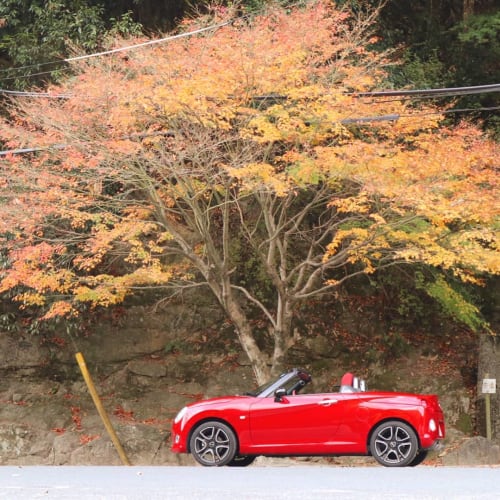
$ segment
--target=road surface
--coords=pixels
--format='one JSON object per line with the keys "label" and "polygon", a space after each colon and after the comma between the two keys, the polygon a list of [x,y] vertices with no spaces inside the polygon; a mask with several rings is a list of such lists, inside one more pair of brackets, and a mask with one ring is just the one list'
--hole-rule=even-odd
{"label": "road surface", "polygon": [[331,499],[354,500],[380,499],[399,500],[421,499],[432,500],[485,500],[500,499],[500,469],[492,467],[467,468],[461,467],[420,467],[395,469],[379,467],[357,467],[307,466],[252,466],[247,468],[163,467],[135,467],[60,466],[56,467],[38,466],[0,466],[0,499],[25,500],[43,499],[114,500],[152,500],[159,499],[178,500],[286,500]]}

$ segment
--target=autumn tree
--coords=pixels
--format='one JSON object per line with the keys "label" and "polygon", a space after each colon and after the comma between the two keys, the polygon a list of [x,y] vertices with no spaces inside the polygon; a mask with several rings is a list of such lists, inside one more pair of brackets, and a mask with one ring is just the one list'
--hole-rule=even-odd
{"label": "autumn tree", "polygon": [[[214,22],[219,28],[144,48],[78,63],[77,75],[51,91],[67,98],[17,101],[0,129],[5,148],[40,147],[29,155],[10,154],[3,157],[1,167],[1,231],[6,252],[0,290],[25,307],[39,307],[45,319],[79,314],[82,308],[106,307],[121,303],[127,295],[146,287],[161,290],[165,295],[186,287],[205,287],[213,294],[225,312],[253,366],[259,382],[281,369],[298,334],[294,324],[297,308],[306,301],[334,289],[353,276],[372,273],[397,264],[423,263],[452,273],[466,281],[479,282],[481,275],[498,272],[497,242],[493,231],[498,147],[468,125],[448,130],[439,126],[440,117],[434,110],[393,99],[375,100],[360,97],[360,93],[383,85],[384,54],[369,51],[375,13],[355,17],[323,0],[288,10],[273,8],[256,17],[231,18],[231,12],[217,8],[210,19],[200,18],[183,26],[188,32]],[[266,327],[270,347],[257,341],[253,320]]]}

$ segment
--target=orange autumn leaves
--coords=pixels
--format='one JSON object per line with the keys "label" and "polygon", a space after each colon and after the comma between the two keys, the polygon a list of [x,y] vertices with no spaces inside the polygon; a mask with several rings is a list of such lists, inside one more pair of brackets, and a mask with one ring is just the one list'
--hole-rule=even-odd
{"label": "orange autumn leaves", "polygon": [[[383,83],[385,57],[370,50],[373,40],[368,20],[356,19],[325,0],[289,10],[274,8],[250,19],[241,19],[212,32],[114,56],[90,60],[75,67],[75,74],[54,90],[71,96],[65,100],[18,101],[15,115],[0,122],[0,135],[8,147],[63,145],[34,155],[1,159],[1,229],[9,262],[1,274],[0,292],[11,292],[22,305],[43,307],[46,318],[77,313],[79,305],[107,306],[119,303],[138,286],[161,286],[188,273],[187,262],[165,258],[169,242],[189,231],[189,220],[178,201],[183,197],[223,196],[228,187],[249,195],[266,189],[270,196],[283,197],[324,184],[339,192],[329,200],[340,221],[324,252],[324,262],[345,254],[344,265],[360,266],[367,273],[374,272],[381,260],[417,261],[453,271],[463,279],[474,280],[479,274],[499,272],[495,222],[498,216],[498,147],[469,126],[447,129],[440,127],[439,116],[400,101],[359,99],[355,92],[374,90]],[[400,121],[346,126],[346,118],[402,114]],[[193,177],[188,188],[171,180],[183,172]],[[203,241],[194,241],[198,253],[203,254]],[[204,20],[199,19],[183,27],[188,30]],[[197,177],[195,164],[206,171]],[[159,221],[164,214],[169,227]]]}

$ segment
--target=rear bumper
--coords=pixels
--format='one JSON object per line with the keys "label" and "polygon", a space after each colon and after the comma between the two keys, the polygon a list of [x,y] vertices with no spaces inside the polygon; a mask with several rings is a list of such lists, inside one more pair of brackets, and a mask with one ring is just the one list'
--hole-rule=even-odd
{"label": "rear bumper", "polygon": [[444,448],[444,444],[441,440],[437,440],[430,448],[427,449],[430,451],[440,451]]}

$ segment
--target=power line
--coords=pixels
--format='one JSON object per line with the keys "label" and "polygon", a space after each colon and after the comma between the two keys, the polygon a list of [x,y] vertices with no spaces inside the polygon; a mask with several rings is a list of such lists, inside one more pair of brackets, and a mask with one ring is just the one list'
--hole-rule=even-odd
{"label": "power line", "polygon": [[[75,62],[89,59],[118,53],[168,42],[174,40],[188,37],[210,31],[215,31],[225,26],[230,25],[237,21],[245,19],[249,15],[245,15],[216,24],[208,26],[191,31],[169,36],[163,38],[117,48],[104,51],[67,58],[55,61],[17,67],[0,70],[0,73],[9,73],[13,71],[19,71],[34,68],[39,68],[52,65]],[[54,70],[32,74],[0,78],[4,81],[20,78],[28,78],[32,76],[39,76],[45,74],[50,74]]]}
{"label": "power line", "polygon": [[39,152],[44,151],[48,151],[52,149],[64,149],[69,146],[66,144],[57,144],[52,146],[40,147],[23,148],[8,150],[0,151],[0,156],[18,155]]}
{"label": "power line", "polygon": [[429,96],[434,97],[447,96],[468,95],[484,93],[500,92],[500,83],[496,84],[446,88],[423,89],[417,90],[399,90],[368,92],[359,92],[354,94],[359,97],[380,97],[413,96]]}
{"label": "power line", "polygon": [[[422,98],[427,97],[431,98],[446,97],[451,97],[463,95],[469,95],[485,93],[493,93],[500,92],[500,84],[490,84],[488,85],[470,86],[446,88],[421,89],[363,92],[343,92],[339,91],[338,94],[357,97],[410,97],[408,98],[417,97]],[[46,98],[67,99],[73,97],[73,94],[51,94],[47,92],[19,91],[0,89],[0,94],[24,97],[37,97]],[[251,101],[256,103],[275,102],[284,101],[288,99],[288,95],[276,94],[252,96]],[[93,54],[88,57],[95,57],[99,54]],[[390,102],[394,100],[381,101],[384,102]],[[401,99],[394,99],[395,102]]]}
{"label": "power line", "polygon": [[8,96],[19,97],[26,97],[43,98],[66,99],[73,97],[73,94],[53,94],[46,92],[22,91],[17,91],[4,89],[0,89],[0,94]]}
{"label": "power line", "polygon": [[[356,124],[391,121],[394,122],[402,118],[416,118],[433,115],[453,114],[455,113],[474,112],[500,110],[500,106],[495,107],[469,108],[420,113],[412,115],[398,114],[394,114],[375,116],[347,118],[336,122],[343,125]],[[26,154],[44,151],[49,151],[53,149],[64,149],[71,146],[68,144],[56,144],[56,145],[37,147],[23,148],[0,151],[0,157],[4,156]],[[121,140],[126,140],[156,136],[162,136],[173,137],[176,135],[171,130],[164,132],[157,132],[141,134],[136,134],[122,137]],[[95,143],[99,141],[88,141],[89,144]]]}
{"label": "power line", "polygon": [[469,112],[489,111],[500,110],[500,105],[495,107],[467,108],[438,111],[431,111],[413,115],[409,114],[394,114],[375,116],[365,117],[349,118],[340,120],[340,124],[356,124],[387,121],[396,121],[402,118],[412,118],[436,115],[451,114]]}
{"label": "power line", "polygon": [[[32,153],[44,151],[57,150],[64,149],[71,146],[68,144],[54,144],[56,145],[23,148],[8,150],[0,151],[0,156],[14,155]],[[130,135],[120,137],[119,140],[130,140],[161,136],[162,137],[174,137],[175,135],[173,131],[157,131],[155,132],[130,134]],[[98,141],[88,141],[85,143],[91,144]]]}
{"label": "power line", "polygon": [[[173,40],[184,38],[210,31],[214,31],[224,27],[249,18],[253,14],[249,13],[215,24],[211,25],[188,32],[172,35],[158,39],[108,50],[95,53],[81,55],[48,62],[8,68],[0,69],[0,75],[3,73],[9,74],[13,71],[19,71],[34,68],[39,68],[52,65],[60,65],[66,63],[75,62],[136,49],[172,41]],[[55,70],[45,71],[23,75],[4,77],[0,77],[0,81],[14,80],[21,78],[27,78],[49,74]],[[300,6],[303,2],[299,1],[289,6],[290,7]]]}
{"label": "power line", "polygon": [[[79,61],[112,54],[144,47],[167,42],[177,39],[183,38],[210,31],[218,30],[222,27],[233,24],[238,21],[242,21],[251,17],[252,13],[248,13],[240,16],[235,17],[223,22],[211,25],[188,32],[172,35],[158,39],[100,52],[56,60],[43,63],[0,69],[0,74],[28,69]],[[2,78],[0,78],[1,81],[13,80],[21,78],[29,78],[33,76],[39,76],[49,74],[54,70]],[[303,0],[299,0],[289,5],[289,8],[300,6],[304,3]]]}

